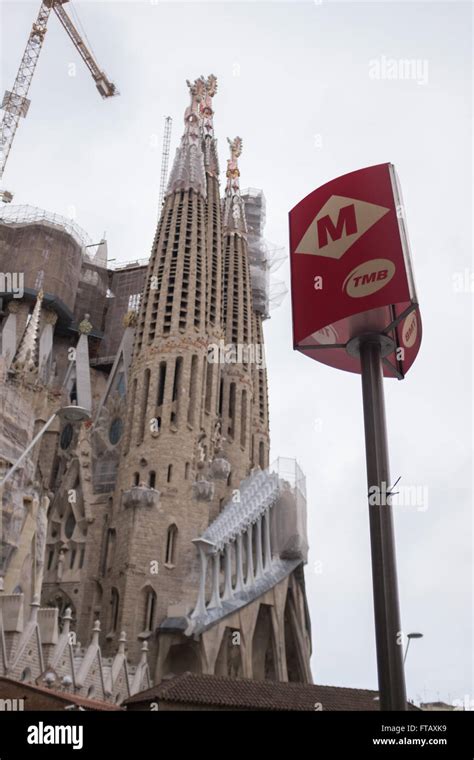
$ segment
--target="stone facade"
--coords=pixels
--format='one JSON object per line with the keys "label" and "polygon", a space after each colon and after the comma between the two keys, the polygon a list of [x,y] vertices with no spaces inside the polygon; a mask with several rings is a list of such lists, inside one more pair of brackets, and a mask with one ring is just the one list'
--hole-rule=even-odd
{"label": "stone facade", "polygon": [[[78,231],[57,218],[0,219],[0,257],[4,262],[28,240],[41,278],[29,276],[22,296],[3,291],[0,370],[3,374],[1,451],[4,473],[16,461],[43,423],[51,419],[48,429],[3,488],[4,530],[0,571],[5,593],[2,604],[19,608],[34,628],[37,606],[41,620],[52,613],[59,638],[71,629],[78,642],[92,639],[89,649],[80,651],[63,668],[73,666],[76,689],[84,689],[93,661],[107,659],[112,680],[102,692],[108,700],[123,698],[111,686],[121,665],[145,671],[144,651],[153,681],[187,671],[261,679],[310,682],[310,635],[303,574],[307,546],[305,534],[292,544],[301,548],[286,556],[279,548],[288,545],[290,525],[305,525],[300,490],[270,471],[267,377],[264,361],[263,319],[267,316],[256,304],[249,258],[245,204],[239,188],[241,139],[231,140],[224,195],[221,200],[213,108],[217,80],[212,76],[188,84],[191,98],[149,261],[108,271],[102,245],[91,258]],[[58,666],[56,633],[41,641],[42,658],[31,671],[43,670],[48,659]],[[17,677],[24,663],[15,646],[4,652],[3,667],[9,677]],[[89,419],[77,424],[58,410],[75,404],[86,412]],[[77,298],[66,285],[68,277],[76,283]]]}

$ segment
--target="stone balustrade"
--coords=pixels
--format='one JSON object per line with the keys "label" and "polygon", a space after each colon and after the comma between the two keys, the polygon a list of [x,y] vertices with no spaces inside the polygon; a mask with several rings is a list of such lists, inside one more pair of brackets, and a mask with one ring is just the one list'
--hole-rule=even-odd
{"label": "stone balustrade", "polygon": [[[232,600],[236,595],[243,594],[250,595],[256,584],[272,569],[271,522],[271,511],[280,494],[280,485],[278,475],[266,471],[258,471],[242,482],[239,490],[224,508],[220,514],[201,536],[193,541],[199,552],[201,565],[200,584],[196,605],[191,618],[203,618],[208,610],[221,608],[223,602]],[[211,575],[211,598],[206,605],[206,590],[208,569]],[[223,589],[221,595],[221,579],[223,573]]]}

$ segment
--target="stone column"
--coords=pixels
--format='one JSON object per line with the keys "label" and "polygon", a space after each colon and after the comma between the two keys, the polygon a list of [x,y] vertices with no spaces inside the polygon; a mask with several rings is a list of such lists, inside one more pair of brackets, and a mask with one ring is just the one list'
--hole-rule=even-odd
{"label": "stone column", "polygon": [[242,534],[237,535],[236,550],[236,582],[234,591],[237,592],[243,591],[244,587],[243,568],[243,559]]}
{"label": "stone column", "polygon": [[261,578],[264,573],[263,565],[262,544],[262,516],[260,516],[256,523],[256,579]]}
{"label": "stone column", "polygon": [[217,551],[213,556],[213,587],[211,599],[208,605],[208,609],[214,608],[218,608],[222,607],[220,596],[219,586],[220,578],[220,562],[221,552]]}
{"label": "stone column", "polygon": [[264,534],[265,552],[264,571],[266,572],[271,569],[272,559],[271,547],[270,534],[270,507],[268,507],[264,514]]}
{"label": "stone column", "polygon": [[253,558],[252,533],[252,524],[249,524],[247,531],[247,551],[246,584],[246,588],[252,587],[255,581],[254,577]]}
{"label": "stone column", "polygon": [[201,564],[200,581],[197,603],[191,617],[199,617],[204,615],[206,611],[205,595],[206,587],[207,563],[207,555],[204,551],[203,547],[199,544],[198,546]]}
{"label": "stone column", "polygon": [[225,600],[233,598],[232,579],[232,544],[228,542],[225,546],[225,577],[224,592],[223,599]]}

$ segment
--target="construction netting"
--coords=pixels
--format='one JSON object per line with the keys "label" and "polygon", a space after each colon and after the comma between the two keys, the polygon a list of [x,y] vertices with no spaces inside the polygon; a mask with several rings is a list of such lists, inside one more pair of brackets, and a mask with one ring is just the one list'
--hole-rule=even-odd
{"label": "construction netting", "polygon": [[285,258],[285,253],[283,248],[272,244],[262,236],[266,218],[266,204],[264,195],[262,190],[250,188],[242,191],[241,196],[244,201],[248,233],[247,237],[253,304],[254,309],[265,319],[269,317],[271,309],[280,305],[287,291],[286,285],[279,281],[275,281],[271,275],[283,262]]}
{"label": "construction netting", "polygon": [[280,457],[270,466],[270,471],[278,474],[280,489],[280,496],[278,502],[272,512],[272,523],[273,545],[282,559],[300,559],[306,562],[308,553],[306,501],[306,478],[295,459]]}
{"label": "construction netting", "polygon": [[81,271],[83,246],[87,236],[70,220],[30,206],[6,206],[0,209],[0,269],[1,275],[0,290],[7,295],[12,290],[9,275],[14,286],[20,276],[23,291],[38,291],[42,289],[47,297],[52,296],[70,313],[72,312]]}

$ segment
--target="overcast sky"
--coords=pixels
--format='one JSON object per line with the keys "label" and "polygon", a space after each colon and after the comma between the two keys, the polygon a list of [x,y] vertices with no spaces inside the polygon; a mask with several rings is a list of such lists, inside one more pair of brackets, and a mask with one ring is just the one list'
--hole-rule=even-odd
{"label": "overcast sky", "polygon": [[[396,165],[402,187],[425,333],[419,357],[404,381],[385,380],[392,480],[426,489],[427,504],[395,508],[402,627],[405,632],[421,631],[425,638],[412,643],[407,660],[407,692],[413,700],[474,700],[472,673],[472,380],[471,201],[472,183],[471,4],[453,2],[210,2],[78,2],[74,3],[100,64],[120,89],[120,97],[102,102],[87,70],[53,13],[30,94],[32,103],[27,119],[20,126],[3,180],[16,201],[71,216],[97,241],[106,230],[110,256],[120,261],[148,257],[156,223],[163,116],[173,116],[172,158],[181,133],[188,97],[185,79],[213,73],[219,78],[214,117],[222,170],[227,158],[226,137],[242,136],[241,185],[263,188],[267,199],[267,238],[288,249],[287,212],[315,187],[349,171],[390,160]],[[270,392],[272,455],[295,457],[307,475],[310,558],[305,572],[313,631],[313,672],[316,683],[372,688],[377,687],[360,377],[326,367],[292,351],[290,295],[265,326]],[[2,2],[2,85],[10,89],[39,2]],[[406,79],[371,78],[376,60],[383,76],[383,59],[415,60],[414,77]],[[290,283],[287,263],[277,274]],[[468,283],[457,289],[456,272]]]}

